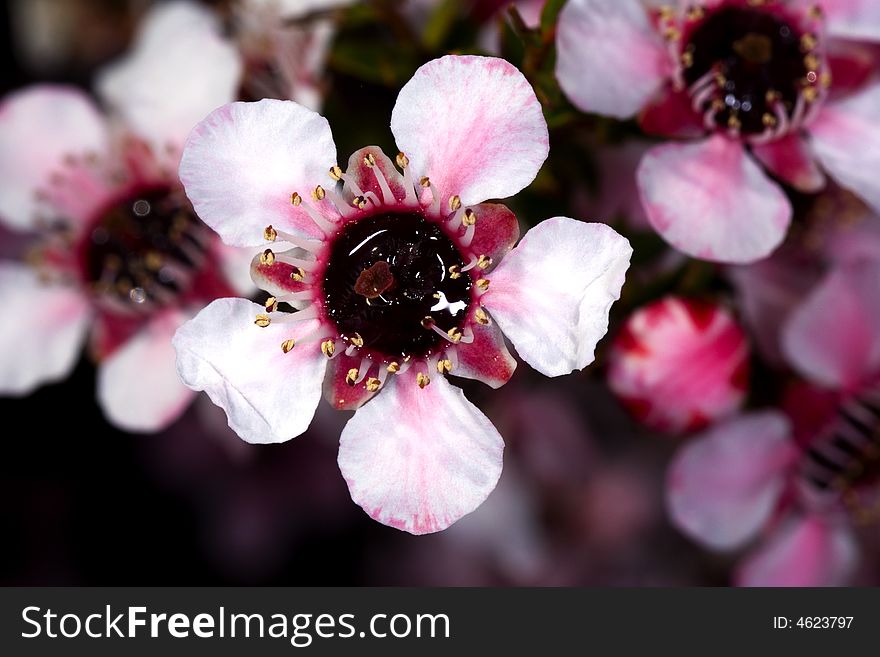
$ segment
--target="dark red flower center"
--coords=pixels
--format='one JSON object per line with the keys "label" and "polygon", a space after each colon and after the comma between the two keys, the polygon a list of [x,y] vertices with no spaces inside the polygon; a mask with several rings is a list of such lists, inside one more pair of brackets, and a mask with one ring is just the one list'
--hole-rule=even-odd
{"label": "dark red flower center", "polygon": [[79,257],[83,278],[103,300],[113,302],[118,309],[121,304],[131,309],[148,308],[166,304],[174,300],[189,287],[195,272],[205,259],[204,229],[185,200],[174,194],[169,186],[155,186],[128,193],[101,212],[90,232],[79,245]]}
{"label": "dark red flower center", "polygon": [[430,221],[421,212],[408,210],[403,212],[386,212],[362,218],[346,225],[333,241],[323,279],[323,302],[326,315],[334,323],[345,340],[363,347],[372,357],[388,361],[429,356],[446,342],[436,329],[448,332],[462,326],[471,300],[471,275],[459,273],[464,263],[458,248],[437,223]]}
{"label": "dark red flower center", "polygon": [[818,94],[819,77],[823,63],[816,54],[817,36],[800,29],[774,5],[768,2],[768,6],[751,7],[723,5],[718,10],[709,10],[685,30],[682,54],[683,76],[695,103],[695,109],[707,116],[707,123],[748,134],[759,134],[797,119],[798,103],[814,102]]}

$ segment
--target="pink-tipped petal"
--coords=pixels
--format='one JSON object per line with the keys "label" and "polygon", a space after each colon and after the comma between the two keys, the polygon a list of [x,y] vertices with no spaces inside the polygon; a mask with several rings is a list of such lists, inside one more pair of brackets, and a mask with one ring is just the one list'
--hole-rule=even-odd
{"label": "pink-tipped petal", "polygon": [[749,346],[744,332],[729,312],[721,306],[677,297],[668,297],[641,308],[628,319],[614,340],[609,356],[608,381],[612,390],[639,419],[650,428],[677,433],[701,429],[709,423],[730,415],[739,408],[745,397],[748,374]]}
{"label": "pink-tipped petal", "polygon": [[479,506],[494,488],[501,474],[504,442],[498,432],[486,416],[467,400],[461,390],[449,384],[443,376],[431,372],[431,382],[423,389],[418,386],[413,368],[408,373],[391,378],[382,392],[356,412],[342,432],[338,460],[353,500],[378,522],[415,534],[425,534],[442,530]]}
{"label": "pink-tipped petal", "polygon": [[0,263],[0,302],[4,319],[0,327],[0,394],[18,396],[29,394],[40,385],[57,381],[66,376],[75,364],[90,324],[91,314],[88,300],[78,290],[58,285],[52,285],[42,282],[36,272],[28,267],[7,261]]}
{"label": "pink-tipped petal", "polygon": [[27,230],[34,227],[40,208],[37,191],[48,187],[53,174],[64,169],[66,156],[82,157],[88,154],[102,155],[107,149],[107,133],[104,119],[89,98],[80,91],[71,87],[40,85],[26,88],[7,96],[0,104],[0,221],[17,230]]}
{"label": "pink-tipped petal", "polygon": [[648,134],[666,137],[689,138],[697,138],[705,135],[705,129],[702,117],[693,110],[691,98],[686,90],[676,91],[670,85],[648,104],[641,112],[638,117],[639,124],[643,131]]}
{"label": "pink-tipped petal", "polygon": [[666,501],[673,523],[692,538],[714,549],[725,550],[737,548],[754,538],[769,520],[784,488],[788,469],[797,455],[795,446],[790,437],[790,426],[784,415],[768,411],[744,416],[719,425],[688,443],[673,460],[667,478]]}
{"label": "pink-tipped petal", "polygon": [[540,104],[526,78],[511,63],[495,58],[451,55],[436,59],[420,67],[400,92],[392,113],[391,128],[398,146],[409,158],[417,176],[428,176],[442,198],[443,208],[449,196],[458,195],[465,206],[473,205],[492,198],[505,198],[515,194],[533,181],[549,152],[548,130]]}
{"label": "pink-tipped petal", "polygon": [[827,104],[810,127],[810,132],[813,151],[821,164],[839,184],[857,194],[880,212],[880,178],[877,174],[880,169],[880,83],[876,83],[857,94],[836,102]]}
{"label": "pink-tipped petal", "polygon": [[784,193],[746,153],[741,142],[717,135],[703,141],[682,144],[672,143],[657,146],[648,151],[637,172],[639,191],[648,217],[654,227],[665,240],[682,252],[701,259],[729,263],[749,263],[766,257],[782,242],[791,220],[792,208]]}
{"label": "pink-tipped petal", "polygon": [[217,109],[194,128],[186,142],[180,166],[180,177],[198,215],[231,246],[254,246],[263,244],[263,230],[268,224],[293,233],[316,237],[322,235],[304,209],[291,204],[291,193],[300,193],[304,203],[311,203],[310,193],[318,185],[328,185],[328,170],[336,161],[336,149],[328,123],[323,117],[291,101],[265,99],[255,103],[235,102]]}
{"label": "pink-tipped petal", "polygon": [[813,514],[800,518],[792,519],[775,532],[764,544],[743,563],[735,577],[735,582],[738,586],[791,587],[841,586],[848,583],[859,561],[859,551],[854,535],[848,527],[835,525]]}
{"label": "pink-tipped petal", "polygon": [[481,300],[504,333],[511,341],[522,359],[547,376],[560,376],[585,367],[593,361],[596,344],[607,332],[610,307],[619,297],[632,251],[628,241],[607,225],[581,222],[569,218],[557,217],[544,221],[527,233],[519,244],[489,276],[490,287]]}
{"label": "pink-tipped petal", "polygon": [[101,72],[96,86],[103,99],[121,115],[131,129],[159,150],[169,146],[178,151],[192,128],[212,110],[235,99],[242,67],[236,48],[221,35],[221,27],[218,18],[207,9],[193,2],[179,0],[156,6],[145,18],[131,53]]}
{"label": "pink-tipped petal", "polygon": [[854,391],[880,372],[880,296],[876,290],[880,279],[880,261],[862,261],[837,265],[792,313],[782,332],[782,350],[789,362],[802,374],[814,382],[828,387]]}
{"label": "pink-tipped petal", "polygon": [[582,110],[625,119],[634,116],[659,92],[671,70],[671,58],[660,36],[652,27],[645,7],[637,0],[570,0],[561,11],[557,31],[557,56],[556,73],[563,90],[576,106]]}
{"label": "pink-tipped petal", "polygon": [[825,17],[828,34],[835,37],[860,41],[880,41],[880,5],[874,0],[822,0],[818,3],[814,0],[796,0],[801,4],[807,6],[818,4]]}
{"label": "pink-tipped petal", "polygon": [[470,343],[461,343],[456,347],[457,361],[452,375],[481,381],[493,388],[497,389],[506,383],[514,373],[516,366],[516,361],[511,355],[506,347],[503,334],[497,324],[491,320],[487,326],[471,320],[474,341]]}
{"label": "pink-tipped petal", "polygon": [[[359,372],[362,360],[360,357],[350,357],[343,353],[336,356],[329,364],[323,385],[324,397],[327,402],[337,410],[355,410],[373,397],[376,392],[367,389],[367,378],[376,376],[376,371],[374,367],[363,380],[355,383],[349,383],[348,376],[351,369]],[[377,367],[387,367],[380,363]]]}
{"label": "pink-tipped petal", "polygon": [[520,235],[519,223],[513,212],[503,204],[491,203],[482,203],[471,208],[477,217],[477,221],[474,227],[474,236],[469,248],[470,252],[478,256],[485,255],[493,261],[490,267],[497,266],[515,245]]}
{"label": "pink-tipped petal", "polygon": [[806,193],[815,193],[821,191],[826,183],[825,175],[818,166],[804,139],[800,135],[792,133],[780,139],[761,145],[752,146],[752,154],[774,175],[799,191]]}
{"label": "pink-tipped petal", "polygon": [[[388,156],[378,146],[369,146],[358,150],[350,156],[345,174],[351,177],[359,191],[353,189],[351,185],[347,180],[343,188],[346,199],[350,200],[362,193],[373,192],[382,204],[386,202],[382,189],[376,174],[376,169],[383,176],[394,199],[399,202],[405,202],[407,195],[403,176]],[[365,160],[370,155],[376,164],[370,167]]]}
{"label": "pink-tipped petal", "polygon": [[[290,324],[277,321],[264,328],[254,325],[256,315],[265,311],[261,306],[242,299],[220,299],[213,302],[178,330],[172,342],[177,352],[177,370],[183,382],[194,390],[206,392],[213,402],[225,410],[231,428],[248,443],[282,442],[298,436],[308,428],[320,399],[323,379],[327,363],[316,342],[298,345],[285,354],[280,346],[289,339],[299,340],[320,327],[315,319]],[[279,313],[274,315],[277,320],[285,315]]]}
{"label": "pink-tipped petal", "polygon": [[182,384],[177,374],[175,354],[171,341],[175,331],[187,318],[179,313],[166,313],[153,319],[139,332],[99,366],[97,377],[97,399],[109,421],[121,429],[132,432],[155,432],[164,429],[178,418],[188,406],[194,396],[193,392]]}

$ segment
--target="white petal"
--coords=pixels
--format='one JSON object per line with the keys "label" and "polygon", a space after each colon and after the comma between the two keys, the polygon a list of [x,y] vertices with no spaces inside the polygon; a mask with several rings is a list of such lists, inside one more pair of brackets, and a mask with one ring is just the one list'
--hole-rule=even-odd
{"label": "white petal", "polygon": [[357,0],[244,0],[249,10],[256,10],[269,8],[277,12],[282,19],[297,19],[313,12],[324,11],[353,4]]}
{"label": "white petal", "polygon": [[158,5],[146,16],[132,51],[126,56],[101,72],[96,85],[104,100],[120,113],[133,131],[162,150],[169,143],[179,149],[191,129],[211,111],[235,98],[241,74],[241,63],[235,47],[220,35],[219,20],[208,10],[192,2],[177,1]]}
{"label": "white petal", "polygon": [[77,360],[91,319],[90,307],[86,298],[77,290],[57,285],[44,284],[31,268],[6,261],[0,264],[0,307],[3,311],[3,320],[0,326],[0,394],[20,396],[28,394],[40,385],[60,380],[70,372]]}
{"label": "white petal", "polygon": [[163,430],[181,415],[195,394],[182,384],[177,374],[174,349],[171,341],[176,329],[185,321],[186,317],[179,313],[168,313],[154,318],[141,330],[99,366],[97,377],[97,395],[98,401],[110,422],[125,430],[135,432],[153,432]]}
{"label": "white petal", "polygon": [[25,230],[33,227],[38,209],[36,191],[48,183],[52,173],[61,169],[65,155],[83,156],[87,153],[101,154],[107,149],[107,134],[103,117],[85,94],[71,87],[39,85],[26,88],[6,97],[0,105],[0,220],[15,229]]}
{"label": "white petal", "polygon": [[558,51],[556,73],[562,88],[575,105],[584,111],[598,113],[623,119],[634,116],[661,88],[670,70],[670,57],[662,40],[650,24],[645,7],[637,0],[569,0],[560,13],[557,34]]}
{"label": "white petal", "polygon": [[212,400],[226,411],[230,427],[247,442],[258,443],[281,442],[300,435],[308,428],[321,396],[323,377],[328,362],[315,342],[296,346],[287,354],[282,353],[281,344],[288,339],[298,340],[319,327],[315,319],[290,324],[274,323],[263,329],[254,324],[255,315],[264,311],[263,307],[242,299],[220,299],[213,302],[178,330],[173,340],[177,355],[177,368],[183,382],[192,389],[206,392]]}
{"label": "white petal", "polygon": [[822,165],[838,183],[857,194],[880,212],[880,178],[877,173],[880,169],[880,83],[876,83],[857,94],[825,106],[809,129],[814,153]]}
{"label": "white petal", "polygon": [[495,487],[502,469],[503,440],[488,418],[466,400],[461,390],[449,384],[444,377],[436,375],[424,389],[419,388],[411,369],[408,374],[391,377],[384,390],[357,411],[342,432],[338,462],[354,501],[379,522],[415,534],[431,533],[444,529],[480,505]]}
{"label": "white petal", "polygon": [[583,368],[593,361],[595,347],[607,331],[610,306],[619,297],[632,251],[629,242],[607,225],[581,222],[569,218],[557,217],[545,221],[529,231],[518,245],[489,276],[490,287],[481,300],[516,349],[521,358],[547,376],[558,376]]}
{"label": "white petal", "polygon": [[504,198],[515,194],[533,181],[549,152],[549,137],[541,106],[527,80],[514,66],[501,59],[471,56],[446,56],[424,64],[401,90],[392,113],[391,128],[398,146],[409,158],[416,174],[428,176],[445,201],[449,196],[459,195],[464,205],[473,205],[491,198]]}
{"label": "white petal", "polygon": [[291,194],[298,191],[308,204],[310,192],[319,184],[328,184],[328,169],[336,163],[336,149],[328,123],[323,117],[291,101],[265,99],[255,103],[233,102],[216,110],[194,128],[187,141],[180,165],[180,177],[198,215],[231,246],[255,246],[263,244],[263,230],[269,224],[295,233],[316,236],[320,235],[312,221],[304,211],[291,205]]}

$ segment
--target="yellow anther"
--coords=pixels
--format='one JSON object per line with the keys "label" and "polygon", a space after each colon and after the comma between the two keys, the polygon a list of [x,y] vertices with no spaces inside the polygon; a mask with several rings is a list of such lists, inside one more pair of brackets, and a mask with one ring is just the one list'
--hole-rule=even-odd
{"label": "yellow anther", "polygon": [[773,115],[769,113],[764,113],[762,117],[762,122],[765,127],[773,127],[777,125],[777,118]]}
{"label": "yellow anther", "polygon": [[409,159],[403,152],[399,152],[396,157],[396,162],[398,166],[402,169],[408,168],[409,163]]}
{"label": "yellow anther", "polygon": [[813,102],[817,100],[819,95],[818,91],[815,87],[809,86],[803,89],[802,92],[804,99],[808,102]]}
{"label": "yellow anther", "polygon": [[396,362],[392,362],[388,364],[387,369],[388,372],[394,374],[398,373],[400,370],[400,365]]}
{"label": "yellow anther", "polygon": [[681,64],[684,68],[688,68],[692,67],[694,62],[693,53],[689,51],[686,51],[681,54],[680,60]]}
{"label": "yellow anther", "polygon": [[475,318],[478,323],[484,325],[488,325],[490,321],[487,313],[481,308],[477,308],[475,312]]}
{"label": "yellow anther", "polygon": [[818,20],[823,18],[823,10],[821,6],[817,4],[814,4],[809,7],[807,11],[807,15],[814,20]]}
{"label": "yellow anther", "polygon": [[741,122],[735,114],[731,114],[728,119],[727,124],[729,129],[734,130],[739,130],[741,127]]}
{"label": "yellow anther", "polygon": [[448,337],[455,343],[459,342],[463,334],[461,330],[457,327],[451,327],[447,332]]}
{"label": "yellow anther", "polygon": [[364,343],[362,336],[358,333],[353,333],[349,338],[350,343],[357,347],[363,347]]}
{"label": "yellow anther", "polygon": [[358,369],[352,368],[347,371],[346,377],[346,383],[352,387],[355,383],[359,373]]}
{"label": "yellow anther", "polygon": [[276,309],[277,311],[278,303],[276,297],[270,296],[265,301],[264,305],[268,313],[274,312]]}
{"label": "yellow anther", "polygon": [[451,372],[453,368],[453,364],[451,360],[447,359],[443,359],[438,361],[437,365],[437,369],[440,374],[447,374]]}
{"label": "yellow anther", "polygon": [[318,201],[324,200],[326,193],[322,186],[318,185],[312,192],[312,198]]}
{"label": "yellow anther", "polygon": [[668,41],[678,41],[681,37],[681,33],[679,29],[673,26],[669,26],[664,30],[663,34],[664,38]]}
{"label": "yellow anther", "polygon": [[281,345],[282,352],[286,354],[291,351],[295,346],[295,339],[286,339]]}
{"label": "yellow anther", "polygon": [[368,167],[371,168],[376,165],[376,161],[375,157],[372,153],[368,153],[363,159],[363,163]]}
{"label": "yellow anther", "polygon": [[274,252],[270,249],[265,249],[260,255],[260,263],[263,265],[273,265],[275,262],[275,256]]}
{"label": "yellow anther", "polygon": [[420,388],[423,389],[430,383],[430,378],[426,374],[422,373],[418,373],[417,378],[417,383]]}
{"label": "yellow anther", "polygon": [[693,21],[702,19],[705,15],[705,9],[700,5],[696,5],[691,7],[687,11],[686,16],[689,21]]}
{"label": "yellow anther", "polygon": [[460,267],[459,265],[450,265],[448,269],[451,279],[456,279],[461,276]]}
{"label": "yellow anther", "polygon": [[270,325],[271,321],[270,317],[265,314],[257,314],[254,322],[258,327],[264,328]]}
{"label": "yellow anther", "polygon": [[481,254],[477,260],[477,267],[481,269],[485,269],[489,267],[492,263],[492,259],[484,254]]}
{"label": "yellow anther", "polygon": [[424,176],[419,179],[419,183],[421,187],[425,188],[429,187],[431,183],[429,177],[425,176]]}
{"label": "yellow anther", "polygon": [[366,382],[365,387],[370,392],[376,392],[380,388],[381,384],[380,380],[375,377],[369,377]]}
{"label": "yellow anther", "polygon": [[291,194],[291,203],[293,206],[297,206],[301,205],[302,201],[302,197],[296,192],[295,192]]}
{"label": "yellow anther", "polygon": [[268,225],[264,230],[263,236],[266,241],[274,242],[277,238],[277,232],[272,225]]}
{"label": "yellow anther", "polygon": [[818,44],[818,40],[816,36],[810,33],[805,33],[800,40],[800,45],[803,52],[809,52],[815,49]]}
{"label": "yellow anther", "polygon": [[462,224],[465,226],[471,226],[475,224],[477,219],[476,214],[470,209],[466,209],[462,217]]}
{"label": "yellow anther", "polygon": [[820,60],[816,55],[811,53],[804,57],[804,65],[807,69],[811,71],[815,71],[820,65]]}
{"label": "yellow anther", "polygon": [[485,292],[489,287],[490,283],[489,279],[481,278],[476,281],[476,285],[480,291]]}
{"label": "yellow anther", "polygon": [[365,196],[358,196],[353,199],[353,205],[360,209],[364,209],[367,204],[367,200]]}
{"label": "yellow anther", "polygon": [[454,195],[449,198],[449,204],[450,210],[454,211],[458,210],[461,206],[461,200],[458,195]]}
{"label": "yellow anther", "polygon": [[293,271],[290,274],[290,279],[297,282],[302,282],[305,277],[305,273],[303,269],[299,267],[295,267]]}
{"label": "yellow anther", "polygon": [[342,177],[343,173],[341,169],[338,165],[335,165],[329,169],[329,175],[333,180],[338,182]]}
{"label": "yellow anther", "polygon": [[335,341],[331,339],[328,339],[321,342],[321,350],[324,355],[329,358],[333,356],[335,352]]}

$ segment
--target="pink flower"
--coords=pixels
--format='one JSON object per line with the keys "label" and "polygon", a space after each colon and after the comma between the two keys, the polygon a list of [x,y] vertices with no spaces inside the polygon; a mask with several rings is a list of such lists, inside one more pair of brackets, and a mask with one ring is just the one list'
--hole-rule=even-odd
{"label": "pink flower", "polygon": [[[231,245],[281,244],[254,259],[253,279],[272,295],[263,307],[242,299],[217,300],[179,330],[174,340],[182,379],[226,410],[230,425],[247,442],[268,443],[291,439],[307,429],[322,394],[338,409],[358,409],[341,434],[339,464],[353,499],[378,521],[417,534],[441,530],[481,504],[500,476],[503,441],[488,419],[444,378],[449,372],[500,387],[511,375],[516,364],[504,345],[502,329],[526,362],[549,376],[561,375],[586,366],[607,326],[609,308],[620,292],[632,249],[610,227],[557,217],[531,231],[509,255],[519,233],[515,217],[505,206],[483,200],[511,196],[531,182],[548,154],[548,134],[539,103],[522,74],[499,59],[448,56],[424,65],[401,90],[391,119],[403,175],[377,146],[354,152],[344,173],[336,164],[336,150],[327,120],[295,103],[271,100],[230,104],[209,115],[190,135],[181,163],[181,178],[198,214]],[[329,168],[331,178],[344,184],[323,188]]]}
{"label": "pink flower", "polygon": [[872,3],[847,0],[761,0],[715,0],[655,8],[637,0],[570,0],[561,12],[558,29],[557,75],[564,91],[578,108],[623,119],[637,115],[645,132],[692,140],[655,145],[643,158],[638,171],[638,188],[651,225],[674,247],[694,257],[730,263],[747,263],[766,257],[783,241],[793,213],[789,200],[767,173],[804,192],[818,192],[825,184],[825,173],[880,209],[880,183],[874,174],[880,163],[880,83],[873,81],[874,61],[871,51],[848,40],[880,40],[880,13]]}
{"label": "pink flower", "polygon": [[741,406],[747,387],[749,347],[745,334],[729,312],[719,305],[674,297],[667,297],[640,309],[629,318],[614,340],[609,356],[608,382],[611,388],[638,419],[652,429],[673,432],[692,431],[733,413]]}
{"label": "pink flower", "polygon": [[782,350],[794,367],[809,381],[824,388],[805,396],[803,389],[788,408],[794,424],[782,414],[770,411],[733,420],[684,447],[669,472],[668,499],[671,515],[681,530],[715,549],[734,549],[764,537],[739,570],[738,582],[750,585],[827,585],[844,583],[859,562],[854,526],[878,521],[880,517],[880,480],[877,469],[880,429],[880,299],[875,291],[880,277],[880,253],[873,252],[867,239],[857,245],[838,240],[838,261],[809,295],[789,313],[782,330]]}
{"label": "pink flower", "polygon": [[97,397],[109,419],[124,430],[151,431],[165,427],[181,413],[193,395],[177,379],[170,339],[177,327],[207,301],[235,292],[222,267],[242,259],[217,242],[193,214],[172,172],[186,134],[196,116],[233,97],[240,66],[233,49],[220,38],[211,16],[194,5],[175,3],[162,6],[147,18],[133,53],[104,73],[98,85],[108,103],[125,119],[125,128],[99,112],[90,99],[76,89],[44,85],[31,87],[8,96],[0,107],[0,216],[9,227],[39,235],[28,264],[7,260],[0,262],[0,301],[8,314],[0,338],[4,356],[0,370],[0,393],[23,396],[39,385],[63,378],[73,366],[86,338],[99,362]]}

